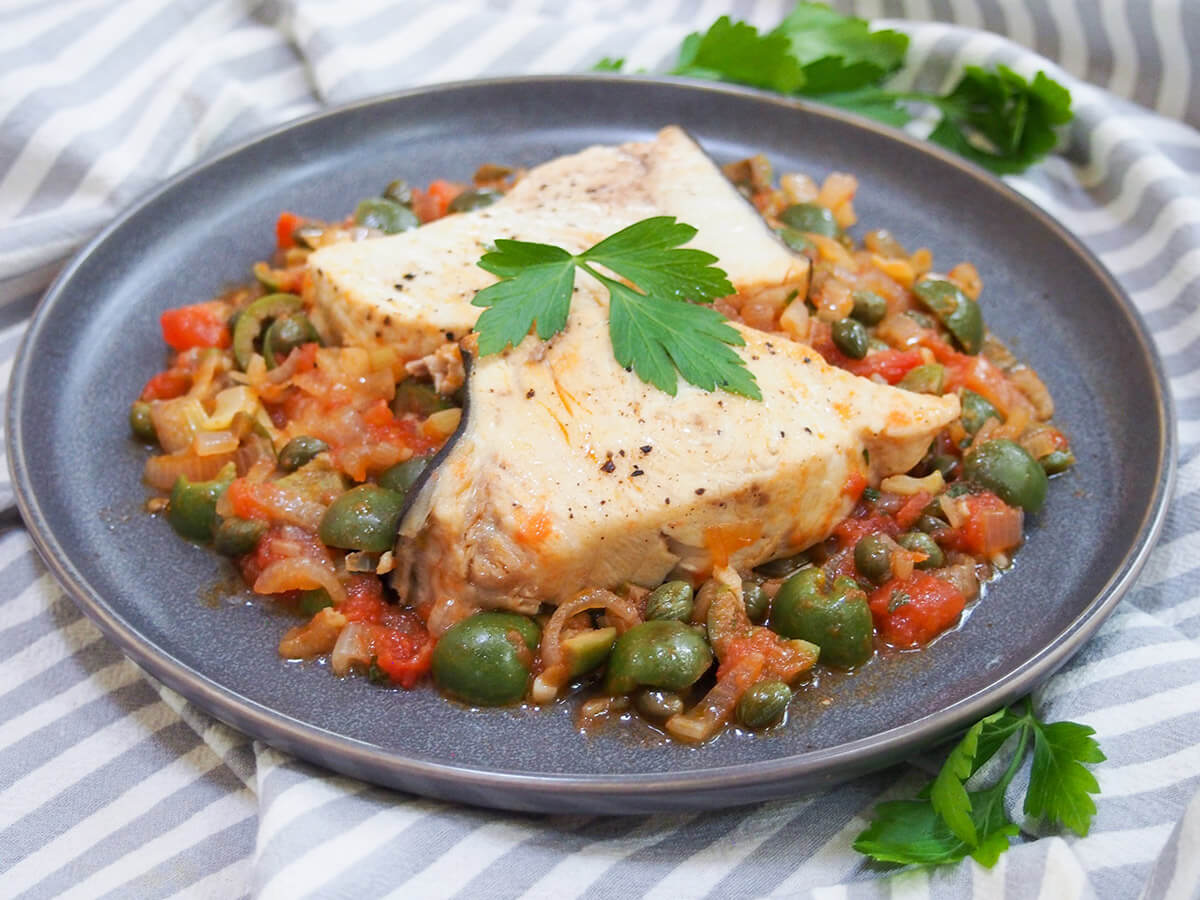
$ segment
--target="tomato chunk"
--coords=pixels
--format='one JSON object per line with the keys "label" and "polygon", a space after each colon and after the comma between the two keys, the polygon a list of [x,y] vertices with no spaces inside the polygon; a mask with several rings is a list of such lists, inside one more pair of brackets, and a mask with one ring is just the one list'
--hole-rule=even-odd
{"label": "tomato chunk", "polygon": [[140,399],[145,401],[172,399],[186,394],[192,383],[192,377],[188,372],[173,369],[158,373],[150,378],[141,392]]}
{"label": "tomato chunk", "polygon": [[874,591],[869,598],[869,603],[879,636],[890,645],[900,648],[912,648],[927,643],[956,622],[965,606],[965,598],[962,592],[947,582],[921,571],[916,571],[906,580],[893,578]]}
{"label": "tomato chunk", "polygon": [[221,303],[207,302],[168,310],[159,318],[165,342],[175,350],[182,351],[197,347],[211,347],[224,348],[230,346],[231,334],[224,317],[224,307]]}

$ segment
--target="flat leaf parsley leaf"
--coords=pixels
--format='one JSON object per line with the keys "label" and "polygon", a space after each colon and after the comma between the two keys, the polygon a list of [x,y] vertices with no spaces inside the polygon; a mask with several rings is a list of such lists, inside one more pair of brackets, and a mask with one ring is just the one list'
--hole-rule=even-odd
{"label": "flat leaf parsley leaf", "polygon": [[[853,842],[856,850],[882,862],[930,865],[956,862],[968,856],[991,868],[1020,831],[1005,812],[1005,794],[1026,758],[1029,742],[1033,741],[1033,760],[1024,806],[1025,813],[1086,835],[1096,810],[1091,794],[1099,792],[1098,782],[1085,765],[1105,760],[1090,728],[1071,722],[1044,723],[1037,719],[1028,700],[989,716],[972,726],[954,748],[933,782],[915,799],[878,804],[871,825]],[[966,785],[999,751],[1011,743],[1015,744],[1006,769],[992,785],[969,791]]]}
{"label": "flat leaf parsley leaf", "polygon": [[480,355],[489,355],[519,344],[532,329],[545,341],[566,326],[577,269],[581,269],[605,285],[610,295],[609,330],[615,358],[645,381],[673,396],[677,393],[677,374],[703,390],[719,389],[761,401],[757,382],[733,347],[745,344],[741,336],[719,312],[703,304],[734,292],[725,272],[713,265],[717,258],[703,251],[680,247],[696,234],[695,228],[666,215],[636,222],[577,255],[551,245],[500,238],[478,264],[501,280],[476,294],[473,305],[485,308],[476,324]]}

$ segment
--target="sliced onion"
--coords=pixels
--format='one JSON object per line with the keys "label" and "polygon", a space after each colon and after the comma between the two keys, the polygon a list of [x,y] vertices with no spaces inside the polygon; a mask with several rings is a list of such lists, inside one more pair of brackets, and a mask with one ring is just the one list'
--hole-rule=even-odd
{"label": "sliced onion", "polygon": [[330,657],[330,664],[334,673],[339,676],[346,675],[356,666],[366,667],[370,664],[373,649],[369,627],[363,623],[351,622],[341,630]]}
{"label": "sliced onion", "polygon": [[948,523],[951,527],[957,529],[966,521],[966,513],[963,507],[961,499],[957,498],[952,498],[944,494],[939,497],[939,503],[946,517]]}
{"label": "sliced onion", "polygon": [[208,418],[199,399],[193,396],[184,396],[168,400],[151,403],[151,418],[159,444],[169,453],[178,453],[189,448],[197,431],[201,429]]}
{"label": "sliced onion", "polygon": [[254,592],[261,594],[274,594],[294,590],[307,590],[323,588],[327,591],[335,607],[346,599],[345,589],[332,571],[313,559],[306,557],[290,557],[269,563],[262,571],[253,585]]}
{"label": "sliced onion", "polygon": [[422,425],[422,431],[433,440],[444,440],[454,433],[457,429],[461,420],[462,412],[461,408],[453,407],[432,413]]}
{"label": "sliced onion", "polygon": [[218,455],[225,455],[233,453],[238,449],[239,443],[238,438],[231,431],[199,431],[193,440],[192,449],[196,456],[204,457]]}
{"label": "sliced onion", "polygon": [[765,657],[759,653],[750,653],[738,660],[695,707],[687,712],[674,715],[666,721],[665,728],[672,736],[684,740],[698,742],[706,740],[718,731],[730,717],[743,693],[759,679],[765,664]]}
{"label": "sliced onion", "polygon": [[1023,510],[1019,508],[1007,507],[1003,509],[986,510],[979,513],[983,549],[985,553],[990,554],[1011,550],[1019,546],[1023,538]]}
{"label": "sliced onion", "polygon": [[923,491],[933,495],[941,494],[945,486],[944,477],[940,471],[936,470],[926,476],[919,478],[902,474],[885,477],[880,484],[880,489],[886,492],[906,496],[911,496]]}
{"label": "sliced onion", "polygon": [[581,591],[557,608],[544,628],[540,648],[540,653],[544,668],[540,676],[543,687],[561,687],[570,675],[562,654],[561,637],[564,625],[576,615],[587,610],[602,609],[616,618],[618,630],[622,632],[640,623],[642,619],[632,604],[608,590],[598,588]]}
{"label": "sliced onion", "polygon": [[234,460],[234,454],[230,453],[212,456],[197,456],[190,452],[151,456],[144,466],[143,479],[153,488],[163,491],[169,491],[181,475],[192,481],[204,481],[213,479],[227,463]]}

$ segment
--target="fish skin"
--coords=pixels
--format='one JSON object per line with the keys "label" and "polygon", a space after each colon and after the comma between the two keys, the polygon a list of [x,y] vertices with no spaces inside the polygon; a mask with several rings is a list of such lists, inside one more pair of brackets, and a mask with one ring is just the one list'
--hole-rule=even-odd
{"label": "fish skin", "polygon": [[309,256],[314,321],[321,333],[343,344],[358,346],[391,345],[407,360],[419,359],[468,333],[483,310],[470,304],[476,293],[496,280],[476,264],[497,237],[551,243],[577,254],[619,230],[651,216],[671,215],[699,229],[688,245],[717,255],[740,296],[808,289],[809,262],[779,242],[754,208],[734,188],[711,159],[682,129],[669,125],[651,141],[590,148],[532,168],[503,199],[484,209],[449,216],[402,234],[323,247]]}

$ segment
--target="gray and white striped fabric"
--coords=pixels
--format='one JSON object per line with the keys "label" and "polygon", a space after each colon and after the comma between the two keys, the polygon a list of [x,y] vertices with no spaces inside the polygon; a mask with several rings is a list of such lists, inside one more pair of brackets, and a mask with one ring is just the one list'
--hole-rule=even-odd
{"label": "gray and white striped fabric", "polygon": [[[937,762],[923,758],[821,795],[717,813],[633,818],[543,818],[457,807],[378,789],[300,763],[224,727],[147,677],[108,643],[47,574],[14,513],[6,480],[0,494],[0,897],[361,897],[374,896],[555,897],[701,896],[1200,897],[1200,611],[1200,303],[1200,63],[1200,4],[1192,0],[863,0],[835,5],[911,33],[911,81],[946,86],[965,63],[1003,61],[1027,75],[1042,67],[1071,87],[1078,111],[1065,152],[1011,183],[1080,234],[1117,276],[1140,307],[1164,356],[1180,418],[1181,474],[1164,535],[1135,589],[1083,652],[1039,694],[1046,715],[1091,723],[1110,759],[1096,770],[1103,790],[1090,836],[1044,836],[1029,822],[1018,844],[990,871],[968,863],[932,872],[891,870],[866,863],[849,846],[875,801],[909,794]],[[18,341],[38,297],[69,255],[120,209],[164,177],[235,139],[319,107],[408,86],[482,75],[580,71],[604,55],[627,57],[632,68],[663,69],[682,36],[726,12],[769,27],[787,11],[789,0],[485,0],[324,2],[320,0],[2,0],[0,15],[0,383],[6,383]]]}

